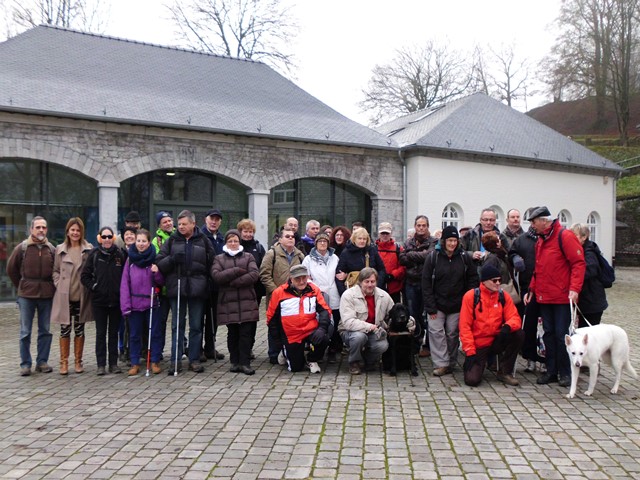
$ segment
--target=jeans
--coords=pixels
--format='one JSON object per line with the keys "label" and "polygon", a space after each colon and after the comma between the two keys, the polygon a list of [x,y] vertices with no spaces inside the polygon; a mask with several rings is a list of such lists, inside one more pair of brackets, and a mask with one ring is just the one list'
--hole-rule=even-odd
{"label": "jeans", "polygon": [[[186,315],[188,310],[189,316],[189,346],[188,351],[189,363],[199,363],[202,343],[202,322],[205,300],[201,298],[192,298],[180,296],[180,311],[178,312],[178,298],[171,298],[172,323],[171,362],[174,366],[176,358],[181,359],[183,354],[183,340],[186,327]],[[178,325],[178,313],[179,313],[179,335],[177,358],[176,355],[176,329]]]}
{"label": "jeans", "polygon": [[[425,319],[424,314],[425,309],[421,284],[415,284],[405,283],[405,298],[410,315],[419,323],[422,328],[422,336],[417,339],[417,347],[419,348],[424,345],[427,349],[429,346],[429,336],[427,327],[428,323]],[[426,339],[423,341],[426,335]]]}
{"label": "jeans", "polygon": [[[140,365],[140,355],[143,345],[142,345],[145,329],[147,333],[147,342],[148,342],[149,316],[149,310],[144,311],[132,311],[129,317],[129,331],[130,337],[129,341],[130,349],[130,357],[132,365]],[[154,308],[151,321],[151,353],[150,358],[152,363],[159,363],[161,355],[161,335],[160,314],[159,308]],[[146,343],[143,348],[148,348],[148,343]]]}
{"label": "jeans", "polygon": [[52,305],[52,299],[31,299],[18,297],[17,302],[20,312],[20,346],[21,368],[31,368],[32,364],[32,358],[30,352],[30,346],[33,322],[36,311],[38,315],[38,328],[37,351],[36,365],[40,365],[48,362],[52,338],[50,331],[50,317]]}
{"label": "jeans", "polygon": [[344,343],[347,347],[349,351],[348,361],[350,364],[356,362],[362,362],[363,358],[363,351],[364,349],[365,365],[377,365],[382,355],[388,348],[388,342],[386,338],[378,339],[375,333],[371,332],[367,333],[361,332],[342,331],[341,335]]}
{"label": "jeans", "polygon": [[568,333],[569,327],[571,320],[570,304],[539,304],[540,310],[540,314],[543,319],[544,334],[543,339],[545,345],[546,353],[545,361],[547,368],[547,372],[552,375],[571,376],[571,370],[569,358],[566,348],[564,335]]}

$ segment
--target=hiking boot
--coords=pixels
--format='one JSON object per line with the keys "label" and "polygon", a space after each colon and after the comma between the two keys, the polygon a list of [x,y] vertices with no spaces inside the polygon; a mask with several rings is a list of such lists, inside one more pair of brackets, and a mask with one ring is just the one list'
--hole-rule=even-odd
{"label": "hiking boot", "polygon": [[36,365],[35,370],[36,372],[45,373],[50,373],[52,372],[52,368],[45,362],[38,365]]}
{"label": "hiking boot", "polygon": [[[167,370],[168,377],[169,376],[174,376],[175,372],[176,374],[175,368],[175,364],[173,367]],[[178,375],[179,374],[182,373],[182,368],[180,365],[177,370]]]}
{"label": "hiking boot", "polygon": [[234,364],[230,367],[229,371],[233,373],[237,373],[241,372],[241,368],[239,364]]}
{"label": "hiking boot", "polygon": [[138,365],[132,365],[128,372],[128,376],[135,376],[139,374],[140,370],[140,366]]}
{"label": "hiking boot", "polygon": [[569,387],[571,384],[571,377],[566,375],[560,375],[558,381],[559,386],[564,387]]}
{"label": "hiking boot", "polygon": [[151,366],[151,370],[153,374],[159,374],[162,372],[162,368],[161,368],[159,363],[152,363]]}
{"label": "hiking boot", "polygon": [[558,382],[558,376],[556,375],[550,374],[548,372],[538,378],[536,383],[540,385],[541,385]]}
{"label": "hiking boot", "polygon": [[110,365],[108,371],[113,374],[118,374],[122,373],[122,371],[120,367],[116,364],[117,365]]}
{"label": "hiking boot", "polygon": [[204,372],[204,368],[201,364],[197,362],[192,362],[194,363],[190,363],[188,369],[190,370],[188,371],[192,371],[195,373],[200,373]]}
{"label": "hiking boot", "polygon": [[433,371],[433,375],[437,377],[439,377],[452,373],[452,371],[451,367],[447,366],[445,367],[439,367],[434,369]]}
{"label": "hiking boot", "polygon": [[104,366],[98,366],[96,374],[99,376],[104,376],[106,374],[106,370]]}
{"label": "hiking boot", "polygon": [[310,370],[310,373],[321,373],[321,369],[318,364],[317,362],[308,362],[308,365],[307,365]]}
{"label": "hiking boot", "polygon": [[361,374],[361,370],[359,362],[353,362],[349,364],[349,373],[352,375],[359,375]]}
{"label": "hiking boot", "polygon": [[514,386],[518,386],[519,382],[513,375],[509,374],[498,373],[497,375],[497,379],[501,382],[507,385]]}
{"label": "hiking boot", "polygon": [[22,367],[20,371],[20,375],[23,376],[30,376],[31,374],[31,368],[29,367]]}
{"label": "hiking boot", "polygon": [[240,371],[246,375],[253,375],[255,374],[255,370],[249,366],[247,365],[241,365],[240,367]]}

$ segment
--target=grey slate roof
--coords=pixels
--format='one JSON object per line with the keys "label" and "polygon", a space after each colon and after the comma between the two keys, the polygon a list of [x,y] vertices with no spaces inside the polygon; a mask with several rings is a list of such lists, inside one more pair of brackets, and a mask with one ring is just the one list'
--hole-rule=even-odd
{"label": "grey slate roof", "polygon": [[412,113],[380,126],[377,130],[392,139],[404,150],[421,148],[486,155],[504,158],[519,159],[592,169],[619,172],[624,170],[615,164],[528,116],[484,94],[476,93],[449,103],[443,106]]}
{"label": "grey slate roof", "polygon": [[17,111],[130,123],[245,134],[342,145],[393,148],[393,142],[377,132],[344,117],[285,78],[263,63],[205,54],[78,32],[47,26],[39,26],[0,44],[0,110]]}

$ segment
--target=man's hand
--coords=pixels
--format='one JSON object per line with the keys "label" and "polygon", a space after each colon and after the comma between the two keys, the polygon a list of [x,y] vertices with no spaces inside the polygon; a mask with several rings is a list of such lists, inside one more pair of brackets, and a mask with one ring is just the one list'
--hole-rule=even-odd
{"label": "man's hand", "polygon": [[473,260],[481,260],[485,255],[485,253],[480,251],[474,251],[472,256]]}
{"label": "man's hand", "polygon": [[569,294],[569,300],[574,301],[572,302],[577,303],[578,301],[579,296],[578,292],[572,291],[570,289]]}
{"label": "man's hand", "polygon": [[463,368],[464,372],[468,372],[476,363],[476,355],[474,354],[472,355],[467,355],[464,363]]}
{"label": "man's hand", "polygon": [[532,298],[533,293],[530,291],[524,296],[523,301],[525,305],[528,305]]}
{"label": "man's hand", "polygon": [[326,338],[327,334],[325,330],[324,329],[319,327],[311,334],[310,339],[313,345],[318,345],[324,342]]}
{"label": "man's hand", "polygon": [[497,337],[497,340],[498,344],[502,345],[506,345],[507,341],[508,341],[508,337],[511,332],[511,327],[510,329],[509,325],[504,324],[501,328],[499,333]]}

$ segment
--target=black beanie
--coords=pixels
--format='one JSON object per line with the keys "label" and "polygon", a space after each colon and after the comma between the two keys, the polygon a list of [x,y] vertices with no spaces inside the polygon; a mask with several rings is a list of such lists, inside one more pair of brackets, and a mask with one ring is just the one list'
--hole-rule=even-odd
{"label": "black beanie", "polygon": [[443,241],[449,238],[454,238],[459,239],[459,235],[458,231],[456,227],[452,225],[449,225],[443,229],[441,237]]}
{"label": "black beanie", "polygon": [[480,277],[480,281],[484,281],[489,280],[495,278],[501,278],[501,274],[499,270],[492,265],[486,264],[481,268]]}

